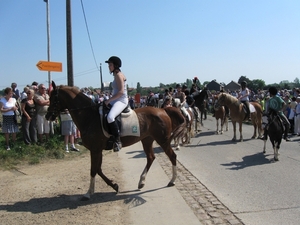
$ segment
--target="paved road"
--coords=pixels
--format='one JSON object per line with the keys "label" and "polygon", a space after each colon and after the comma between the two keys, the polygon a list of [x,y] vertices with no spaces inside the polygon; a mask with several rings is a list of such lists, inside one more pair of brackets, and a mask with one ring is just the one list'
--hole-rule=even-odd
{"label": "paved road", "polygon": [[209,116],[204,122],[204,126],[201,133],[197,137],[192,139],[192,143],[176,152],[178,156],[178,177],[175,187],[165,188],[170,178],[171,168],[169,161],[159,147],[155,149],[157,158],[147,176],[145,188],[140,191],[136,190],[139,177],[146,163],[145,157],[140,143],[123,149],[117,154],[122,158],[123,176],[126,183],[122,194],[130,194],[132,200],[129,204],[133,225],[140,224],[244,224],[248,225],[287,224],[299,224],[300,218],[300,175],[299,171],[300,159],[299,137],[293,137],[291,142],[283,142],[280,151],[279,162],[273,163],[273,151],[269,142],[267,146],[267,154],[262,154],[263,141],[250,139],[253,132],[252,126],[243,125],[244,142],[231,142],[233,125],[229,124],[230,130],[222,135],[214,135],[215,119]]}
{"label": "paved road", "polygon": [[252,126],[244,125],[243,130],[244,142],[233,143],[231,139],[233,135],[231,122],[229,125],[230,130],[222,135],[214,135],[215,119],[208,116],[208,120],[204,121],[204,126],[201,133],[198,137],[193,139],[191,144],[177,152],[178,160],[222,202],[227,207],[245,224],[249,225],[252,224],[299,224],[300,218],[300,156],[299,137],[292,137],[292,142],[283,142],[280,151],[279,162],[273,162],[273,151],[270,142],[267,142],[267,154],[262,154],[263,141],[250,139],[253,132]]}

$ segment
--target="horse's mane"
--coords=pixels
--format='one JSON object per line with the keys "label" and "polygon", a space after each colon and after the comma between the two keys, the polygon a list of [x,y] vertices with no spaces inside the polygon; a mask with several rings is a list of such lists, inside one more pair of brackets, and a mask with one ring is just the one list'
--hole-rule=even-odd
{"label": "horse's mane", "polygon": [[56,90],[65,92],[70,95],[71,98],[78,101],[78,106],[77,104],[78,109],[80,107],[92,106],[96,106],[97,104],[89,97],[79,90],[79,88],[73,86],[61,85],[59,86],[58,86]]}
{"label": "horse's mane", "polygon": [[238,102],[238,99],[235,97],[227,93],[223,93],[219,95],[218,99],[220,100],[221,99],[225,99],[223,100],[229,103],[227,104],[234,104]]}
{"label": "horse's mane", "polygon": [[193,97],[195,100],[202,99],[203,100],[208,97],[207,89],[206,88],[201,91],[199,91],[195,93],[193,93]]}

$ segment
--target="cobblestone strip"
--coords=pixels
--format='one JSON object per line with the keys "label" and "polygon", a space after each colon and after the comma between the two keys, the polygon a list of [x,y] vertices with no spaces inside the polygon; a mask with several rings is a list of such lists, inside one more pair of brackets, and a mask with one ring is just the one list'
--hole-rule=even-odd
{"label": "cobblestone strip", "polygon": [[[237,217],[224,205],[220,202],[216,196],[212,193],[195,177],[179,162],[177,160],[177,172],[176,187],[199,220],[203,225],[221,224],[232,225],[243,225],[244,223]],[[164,152],[156,153],[156,158],[163,169],[170,179],[172,174],[171,164],[168,158]]]}

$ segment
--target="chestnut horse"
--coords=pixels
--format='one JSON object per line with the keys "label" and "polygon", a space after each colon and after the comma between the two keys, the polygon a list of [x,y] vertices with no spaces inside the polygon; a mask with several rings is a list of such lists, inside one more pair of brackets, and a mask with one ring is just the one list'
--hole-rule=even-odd
{"label": "chestnut horse", "polygon": [[[225,124],[226,130],[224,131],[228,131],[228,115],[226,115],[226,113],[225,106],[222,106],[218,104],[217,105],[218,95],[215,95],[213,96],[214,100],[214,113],[216,121],[216,134],[223,134],[223,128]],[[219,128],[219,120],[221,122],[220,131]]]}
{"label": "chestnut horse", "polygon": [[[236,142],[236,123],[240,124],[239,125],[240,139],[241,143],[243,141],[242,128],[242,123],[245,119],[246,114],[243,109],[243,103],[242,103],[235,97],[229,94],[225,93],[221,93],[218,97],[218,102],[215,104],[224,105],[222,106],[227,105],[230,110],[230,115],[233,126],[234,135],[232,140]],[[260,138],[262,135],[262,109],[261,105],[257,102],[250,102],[250,103],[255,109],[255,111],[250,113],[253,126],[254,126],[254,132],[252,138],[253,139],[258,137],[257,134],[257,129]]]}
{"label": "chestnut horse", "polygon": [[[59,115],[60,110],[68,108],[74,122],[80,131],[83,145],[90,150],[91,164],[90,174],[91,176],[89,189],[83,198],[88,200],[94,192],[96,173],[110,186],[118,193],[119,186],[105,176],[101,168],[103,158],[102,151],[106,146],[108,139],[103,132],[99,112],[99,105],[95,104],[91,99],[82,93],[77,88],[62,85],[57,87],[53,81],[52,83],[53,89],[50,95],[50,105],[45,118],[53,120]],[[186,126],[185,119],[178,109],[171,107],[166,109],[162,109],[151,107],[144,107],[135,110],[139,121],[140,131],[140,136],[127,136],[121,137],[121,142],[124,147],[129,146],[141,140],[147,159],[147,163],[140,177],[138,187],[139,189],[144,187],[146,176],[155,158],[153,147],[153,142],[156,141],[166,153],[172,164],[172,177],[168,185],[173,187],[177,174],[176,159],[176,155],[172,149],[170,144],[172,139],[180,137],[184,135],[184,131]]]}
{"label": "chestnut horse", "polygon": [[[226,107],[215,104],[214,107],[215,113],[216,125],[217,129],[216,130],[216,134],[223,134],[223,130],[224,124],[226,128],[225,131],[228,131],[228,116],[226,114],[225,108]],[[219,131],[219,121],[221,122],[220,129]]]}

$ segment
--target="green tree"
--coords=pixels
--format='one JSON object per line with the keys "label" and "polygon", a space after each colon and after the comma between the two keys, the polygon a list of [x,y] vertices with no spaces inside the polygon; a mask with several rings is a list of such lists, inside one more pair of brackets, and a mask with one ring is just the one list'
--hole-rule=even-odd
{"label": "green tree", "polygon": [[250,90],[257,91],[258,89],[262,89],[260,90],[264,89],[265,85],[266,87],[265,81],[264,81],[260,79],[254,79],[256,80],[252,80],[251,85],[252,83],[252,89]]}
{"label": "green tree", "polygon": [[142,88],[140,84],[140,82],[137,82],[136,94],[137,93],[141,93],[142,92]]}

